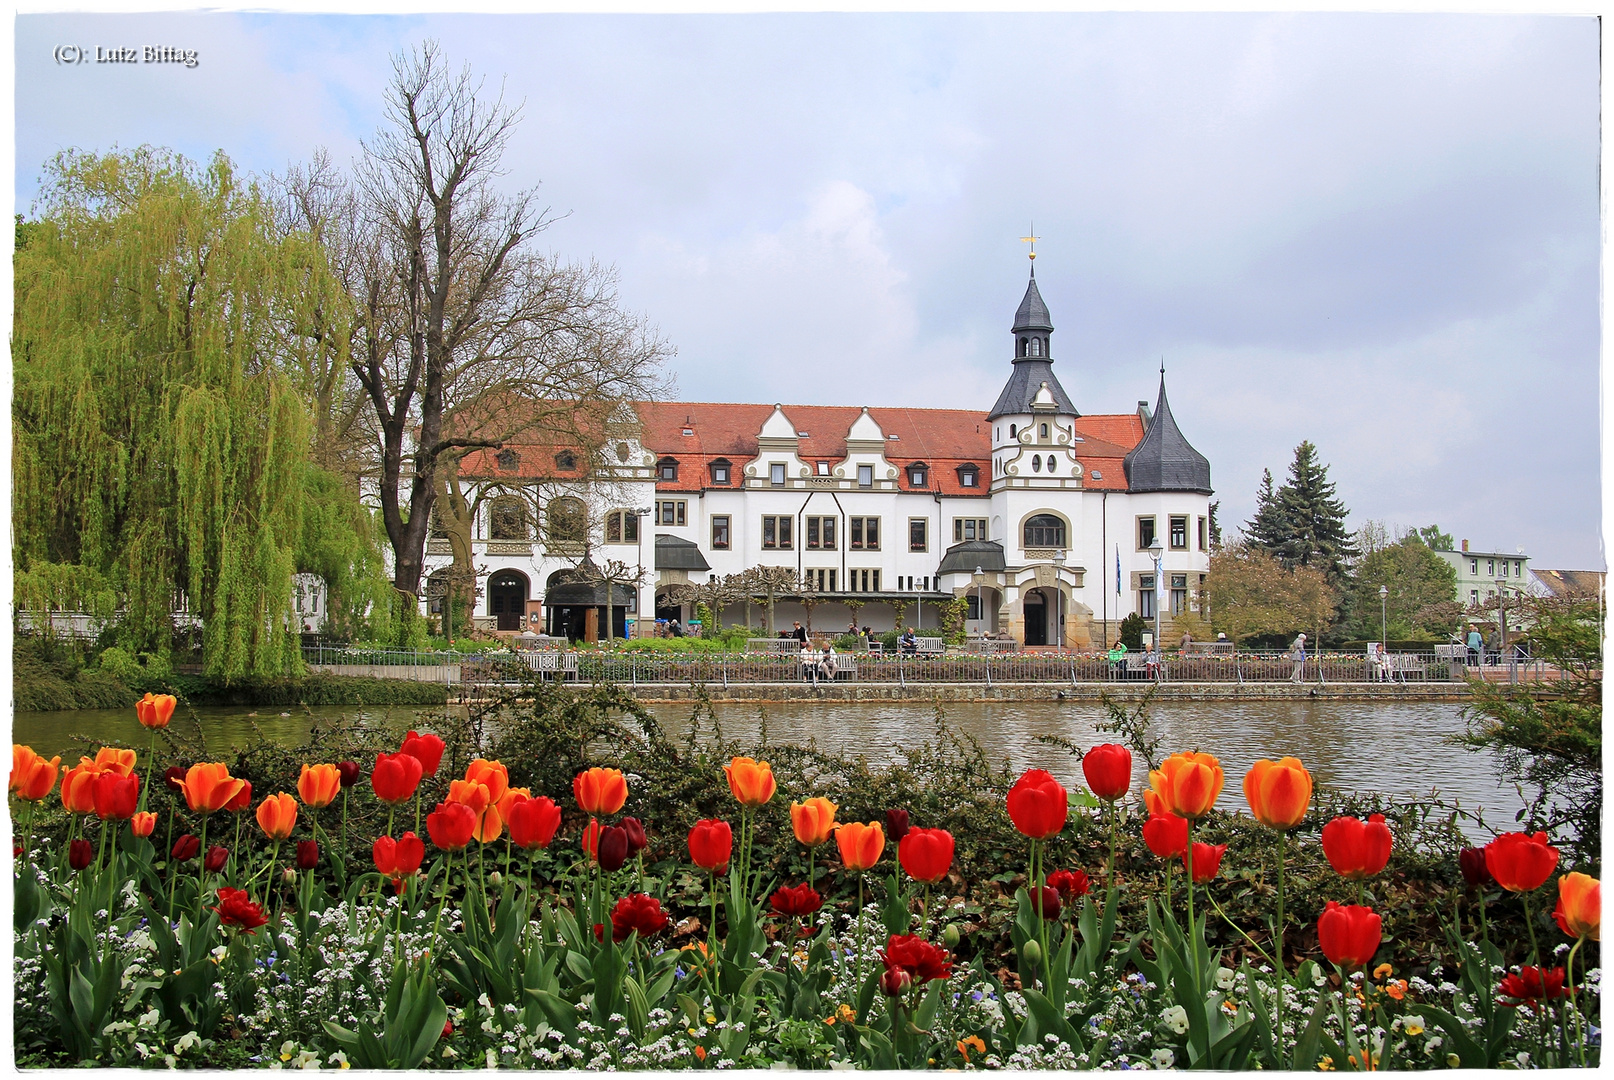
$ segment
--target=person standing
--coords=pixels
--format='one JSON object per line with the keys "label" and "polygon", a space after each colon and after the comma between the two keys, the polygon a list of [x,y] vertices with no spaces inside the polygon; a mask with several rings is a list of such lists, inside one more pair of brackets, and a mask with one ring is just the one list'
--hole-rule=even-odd
{"label": "person standing", "polygon": [[1477,627],[1471,626],[1467,639],[1468,665],[1473,666],[1479,666],[1483,649],[1483,640]]}
{"label": "person standing", "polygon": [[1493,629],[1488,636],[1486,644],[1487,652],[1487,663],[1492,666],[1498,663],[1501,650],[1501,638],[1498,630]]}
{"label": "person standing", "polygon": [[1290,682],[1300,683],[1303,679],[1304,665],[1306,657],[1305,650],[1306,634],[1300,633],[1292,645],[1290,657],[1294,664]]}
{"label": "person standing", "polygon": [[806,643],[808,639],[807,632],[799,621],[795,621],[793,625],[792,637],[797,641],[801,643]]}

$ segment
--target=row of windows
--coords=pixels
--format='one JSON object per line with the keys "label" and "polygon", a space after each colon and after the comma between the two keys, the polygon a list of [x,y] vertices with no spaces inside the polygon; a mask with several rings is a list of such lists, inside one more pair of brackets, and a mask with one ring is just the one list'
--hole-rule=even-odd
{"label": "row of windows", "polygon": [[[731,483],[732,463],[724,458],[709,463],[710,482],[715,485],[727,485]],[[908,482],[911,487],[924,488],[928,485],[928,465],[916,463],[906,467]],[[679,462],[673,458],[663,458],[658,463],[658,479],[663,482],[676,482],[679,474]],[[770,485],[783,487],[787,482],[787,464],[783,462],[771,462],[768,467]],[[961,487],[977,487],[979,471],[973,464],[966,464],[958,469]],[[874,466],[870,464],[857,465],[857,482],[859,487],[872,487],[874,483]],[[815,469],[816,476],[827,477],[831,475],[830,463],[826,461],[817,461]]]}
{"label": "row of windows", "polygon": [[[1187,574],[1171,574],[1169,580],[1169,613],[1174,617],[1190,610],[1190,603]],[[1138,575],[1138,614],[1145,619],[1153,619],[1156,612],[1156,597],[1155,578],[1153,574]],[[1197,575],[1199,588],[1202,594],[1206,575]]]}
{"label": "row of windows", "polygon": [[[1500,576],[1497,570],[1497,560],[1493,558],[1486,558],[1486,575],[1490,577],[1507,576],[1510,560],[1505,558],[1500,561]],[[1512,575],[1516,578],[1522,577],[1523,560],[1512,560]],[[1470,557],[1470,576],[1477,576],[1479,572],[1479,559]]]}
{"label": "row of windows", "polygon": [[[1185,515],[1170,515],[1168,519],[1167,547],[1172,550],[1188,550],[1189,517]],[[1137,521],[1137,550],[1148,550],[1156,541],[1156,516],[1138,516]],[[1197,551],[1208,551],[1207,517],[1197,517]]]}

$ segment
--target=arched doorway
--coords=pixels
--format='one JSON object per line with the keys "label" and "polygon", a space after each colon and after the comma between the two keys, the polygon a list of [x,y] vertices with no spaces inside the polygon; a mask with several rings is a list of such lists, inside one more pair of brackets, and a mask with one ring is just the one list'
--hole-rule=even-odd
{"label": "arched doorway", "polygon": [[1022,601],[1022,614],[1024,630],[1024,645],[1029,646],[1045,646],[1050,643],[1047,628],[1048,608],[1044,594],[1041,589],[1033,589],[1025,594]]}
{"label": "arched doorway", "polygon": [[501,631],[518,631],[522,629],[528,586],[526,576],[512,569],[496,572],[490,579],[488,586],[489,612],[497,621],[497,629]]}

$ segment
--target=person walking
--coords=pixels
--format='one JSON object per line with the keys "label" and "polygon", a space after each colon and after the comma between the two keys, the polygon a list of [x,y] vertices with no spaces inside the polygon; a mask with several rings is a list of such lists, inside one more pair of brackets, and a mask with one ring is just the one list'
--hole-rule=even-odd
{"label": "person walking", "polygon": [[1481,662],[1483,647],[1483,640],[1477,627],[1471,626],[1466,643],[1468,657],[1467,661],[1470,666],[1478,666]]}
{"label": "person walking", "polygon": [[1291,649],[1290,657],[1294,664],[1290,682],[1302,683],[1306,656],[1305,650],[1306,634],[1300,633],[1295,640]]}

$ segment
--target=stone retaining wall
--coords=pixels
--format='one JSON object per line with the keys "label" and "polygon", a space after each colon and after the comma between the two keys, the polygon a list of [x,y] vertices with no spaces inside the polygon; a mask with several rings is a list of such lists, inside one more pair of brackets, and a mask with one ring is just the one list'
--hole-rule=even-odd
{"label": "stone retaining wall", "polygon": [[[706,685],[706,693],[712,701],[784,702],[817,700],[922,701],[971,702],[1056,700],[1098,702],[1104,694],[1117,701],[1137,701],[1154,688],[1156,700],[1238,701],[1288,700],[1292,699],[1346,701],[1466,701],[1469,695],[1465,685],[1445,683],[1421,684],[1346,683],[1338,684],[1134,683],[1120,682],[1075,684],[1041,683],[997,684],[989,688],[982,684],[913,683],[905,687],[897,684],[839,683],[816,686],[801,683]],[[697,694],[689,684],[640,684],[634,687],[622,687],[644,702],[675,702],[692,700]]]}

